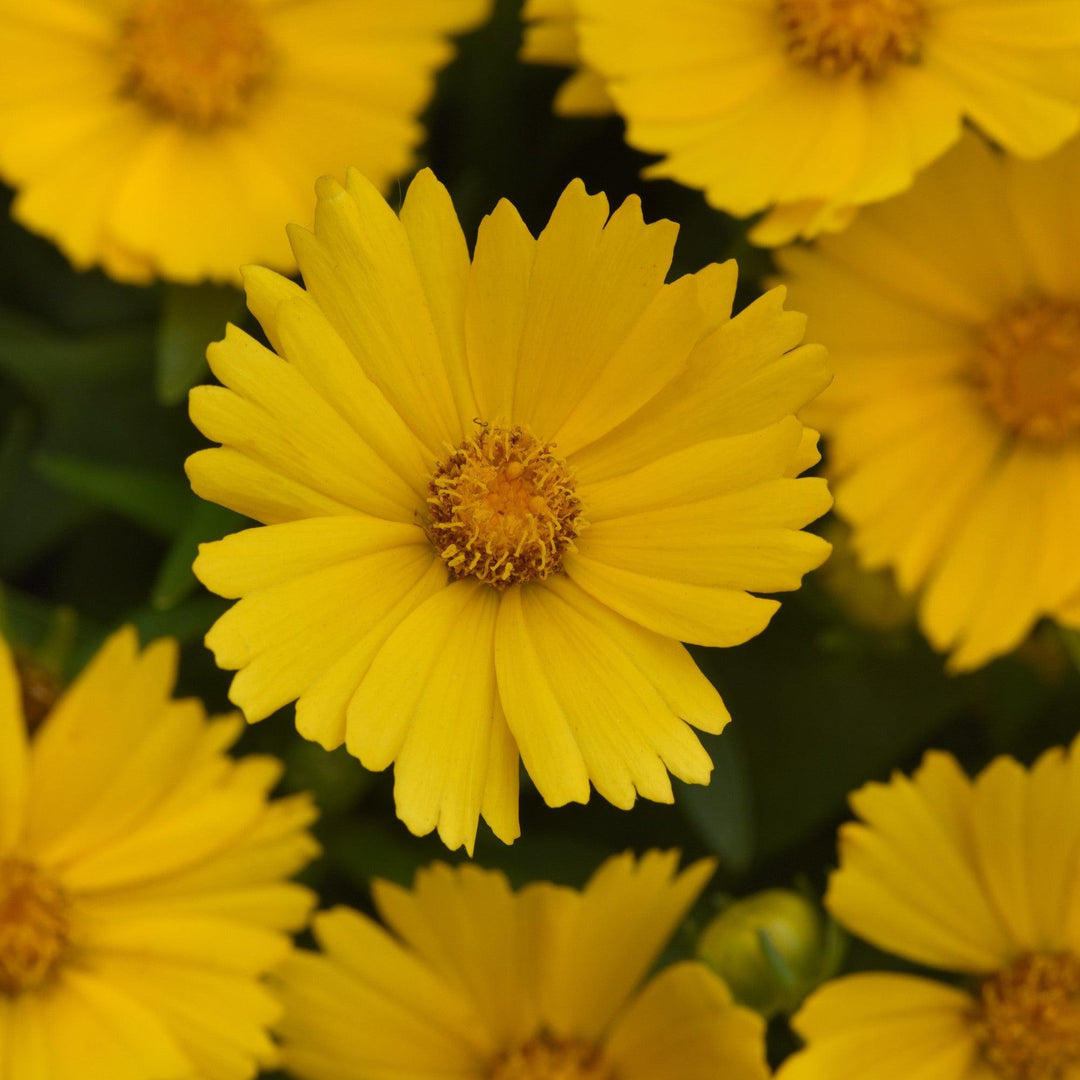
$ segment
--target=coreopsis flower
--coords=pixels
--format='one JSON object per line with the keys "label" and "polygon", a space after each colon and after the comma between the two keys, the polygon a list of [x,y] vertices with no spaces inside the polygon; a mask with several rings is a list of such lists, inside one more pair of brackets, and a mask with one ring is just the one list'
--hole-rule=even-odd
{"label": "coreopsis flower", "polygon": [[615,1080],[765,1080],[764,1025],[759,1016],[734,1004],[726,985],[700,962],[676,962],[648,980],[655,961],[714,870],[706,859],[677,874],[678,852],[651,852],[636,862],[630,854],[612,858],[597,871],[582,892],[541,882],[514,893],[502,873],[437,864],[418,875],[412,891],[377,881],[373,899],[385,926],[346,907],[316,916],[314,929],[323,953],[296,952],[283,968],[280,979],[286,1010],[281,1029],[285,1065],[298,1080],[337,1080],[342,1077],[409,1077],[415,1080]]}
{"label": "coreopsis flower", "polygon": [[315,815],[306,796],[267,801],[281,768],[273,758],[230,759],[225,752],[243,727],[240,718],[208,719],[194,700],[171,700],[177,650],[172,640],[157,641],[140,655],[132,629],[113,635],[30,735],[22,712],[20,680],[6,645],[0,645],[0,1080],[80,1080],[122,1077],[129,1080],[245,1080],[277,1058],[267,1027],[279,1014],[278,1002],[259,978],[284,959],[292,947],[287,933],[304,923],[314,900],[308,890],[285,880],[315,854],[316,845],[304,829]]}
{"label": "coreopsis flower", "polygon": [[240,264],[256,261],[291,272],[295,265],[280,228],[283,221],[308,219],[311,177],[356,163],[381,187],[408,168],[423,129],[416,118],[432,94],[435,73],[453,54],[447,35],[467,29],[488,15],[492,0],[386,3],[371,0],[274,0],[76,0],[41,4],[0,0],[0,38],[4,43],[5,72],[0,89],[0,177],[18,190],[11,212],[23,225],[54,240],[78,269],[99,265],[119,280],[145,283],[153,278],[237,281]]}
{"label": "coreopsis flower", "polygon": [[1077,856],[1080,837],[1080,754],[1075,743],[1071,750],[1051,749],[1028,771],[1011,758],[1001,756],[971,782],[950,754],[931,752],[911,779],[897,773],[888,784],[871,783],[852,796],[852,806],[861,821],[841,827],[839,868],[830,881],[826,904],[839,921],[879,947],[922,965],[966,977],[963,986],[920,975],[875,973],[846,976],[818,990],[794,1019],[795,1028],[809,1044],[783,1067],[779,1080],[887,1080],[923,1076],[937,1080],[1067,1080],[1080,1070],[1080,927],[1077,916]]}
{"label": "coreopsis flower", "polygon": [[719,0],[656,3],[652,0],[574,0],[579,17],[578,36],[585,66],[598,73],[627,124],[627,139],[636,148],[665,156],[644,175],[672,179],[703,191],[710,204],[739,217],[772,210],[750,235],[756,242],[772,245],[845,227],[859,206],[893,196],[909,187],[915,175],[959,139],[965,119],[1014,154],[1034,158],[1058,148],[1080,125],[1080,5],[1033,0]]}
{"label": "coreopsis flower", "polygon": [[554,107],[556,113],[569,116],[604,116],[613,112],[613,105],[600,76],[590,69],[581,65],[574,0],[526,0],[521,13],[526,22],[520,56],[527,62],[571,68],[572,72],[556,93]]}
{"label": "coreopsis flower", "polygon": [[971,136],[900,199],[867,209],[846,233],[782,253],[781,264],[794,297],[832,353],[837,379],[811,417],[827,433],[839,512],[853,527],[853,544],[866,567],[893,567],[902,592],[921,591],[918,618],[934,647],[952,651],[951,667],[970,670],[1019,645],[1042,615],[1080,620],[1080,388],[1080,264],[1075,255],[1080,226],[1074,199],[1080,176],[1080,142],[1042,163],[1006,160]]}
{"label": "coreopsis flower", "polygon": [[395,766],[396,810],[409,829],[472,850],[480,814],[504,842],[517,837],[519,755],[549,805],[588,801],[590,785],[616,806],[673,799],[669,771],[687,782],[707,783],[712,764],[689,725],[719,733],[729,718],[720,698],[678,642],[732,646],[761,632],[779,604],[751,593],[790,590],[828,554],[828,544],[801,529],[831,505],[824,480],[795,478],[816,459],[815,440],[792,415],[828,381],[823,349],[799,345],[805,319],[782,310],[783,293],[774,291],[731,319],[736,270],[732,262],[665,285],[677,226],[666,221],[645,225],[635,198],[610,215],[607,200],[572,183],[537,240],[505,200],[481,226],[472,261],[446,189],[426,170],[412,183],[398,218],[368,181],[352,170],[345,185],[321,180],[314,232],[290,232],[308,291],[259,268],[246,273],[248,300],[277,354],[234,328],[207,355],[223,386],[192,391],[191,418],[220,448],[197,452],[186,465],[195,492],[266,524],[201,547],[194,571],[213,592],[239,600],[205,638],[220,667],[238,670],[229,695],[253,721],[296,699],[299,732],[329,748],[342,744],[370,770]]}

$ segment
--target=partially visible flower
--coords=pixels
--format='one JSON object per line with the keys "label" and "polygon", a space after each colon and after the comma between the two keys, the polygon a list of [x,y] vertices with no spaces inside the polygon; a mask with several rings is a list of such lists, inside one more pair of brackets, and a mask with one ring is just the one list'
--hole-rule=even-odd
{"label": "partially visible flower", "polygon": [[520,56],[527,62],[572,68],[573,72],[561,86],[554,100],[554,112],[568,116],[603,116],[613,112],[613,105],[600,76],[582,63],[580,58],[574,0],[526,0],[522,13],[526,22]]}
{"label": "partially visible flower", "polygon": [[756,242],[771,245],[846,227],[858,206],[888,198],[908,188],[917,174],[959,139],[965,119],[1014,154],[1033,158],[1053,151],[1080,128],[1080,4],[1050,0],[687,0],[675,4],[645,0],[574,0],[579,17],[579,38],[585,65],[600,74],[627,126],[627,139],[635,148],[665,155],[645,176],[669,178],[703,191],[711,205],[741,217],[773,209],[751,234]]}
{"label": "partially visible flower", "polygon": [[109,0],[66,0],[60,4],[0,0],[0,37],[4,44],[4,77],[0,85],[0,176],[18,191],[11,211],[22,224],[53,239],[78,269],[99,265],[120,281],[143,282],[159,277],[191,282],[206,278],[239,282],[239,266],[256,261],[291,273],[295,265],[281,231],[282,221],[309,219],[311,177],[357,163],[380,188],[408,169],[423,132],[417,118],[432,93],[435,73],[453,54],[448,37],[486,18],[492,0],[384,3],[331,0]]}
{"label": "partially visible flower", "polygon": [[930,752],[911,779],[896,773],[888,784],[870,783],[852,796],[852,806],[861,821],[841,827],[839,868],[832,878],[825,903],[843,925],[880,947],[914,962],[969,978],[965,988],[910,974],[857,974],[837,980],[813,994],[793,1024],[809,1045],[785,1064],[779,1080],[895,1080],[926,1077],[935,1080],[1069,1080],[1080,1067],[1080,745],[1051,749],[1029,771],[1011,758],[1001,756],[971,782],[950,754]]}
{"label": "partially visible flower", "polygon": [[342,907],[316,917],[314,927],[323,954],[299,952],[282,968],[281,980],[286,1012],[281,1028],[284,1064],[300,1080],[407,1077],[420,1080],[763,1080],[768,1076],[761,1018],[734,1004],[724,983],[699,962],[675,963],[649,979],[654,963],[714,870],[705,860],[677,875],[678,852],[651,852],[638,861],[629,855],[612,858],[599,869],[581,893],[542,882],[513,893],[504,875],[468,865],[454,869],[439,863],[418,875],[412,891],[377,881],[373,899],[386,928],[362,914]]}
{"label": "partially visible flower", "polygon": [[707,783],[712,763],[690,726],[718,734],[730,719],[720,698],[679,642],[729,647],[762,632],[779,603],[753,594],[792,590],[828,556],[828,544],[802,529],[831,505],[824,480],[797,476],[817,460],[816,437],[792,416],[829,380],[823,349],[800,345],[805,319],[783,310],[783,291],[772,291],[733,318],[734,262],[665,284],[677,228],[669,221],[645,225],[636,198],[609,215],[608,201],[572,182],[537,239],[505,201],[482,223],[472,260],[447,191],[425,169],[410,186],[399,217],[360,174],[320,181],[314,232],[291,231],[307,290],[257,268],[247,273],[248,301],[277,353],[233,328],[207,355],[222,386],[192,391],[191,418],[219,447],[198,452],[186,464],[195,492],[266,524],[201,547],[194,571],[211,590],[237,601],[205,639],[220,666],[237,671],[229,696],[255,722],[297,698],[297,729],[329,749],[341,744],[374,771],[394,765],[396,810],[409,829],[472,850],[481,815],[506,843],[518,836],[519,757],[549,806],[588,801],[591,786],[615,805],[629,809],[637,797],[673,802],[669,772],[690,783]]}
{"label": "partially visible flower", "polygon": [[139,1080],[245,1080],[277,1058],[267,1030],[280,1008],[260,979],[292,950],[288,932],[304,924],[314,899],[308,890],[285,880],[314,856],[318,847],[305,830],[315,813],[306,796],[267,801],[282,768],[272,757],[233,760],[224,753],[242,729],[240,718],[208,719],[195,700],[171,700],[177,653],[174,641],[159,640],[140,655],[132,629],[113,635],[73,685],[59,697],[31,738],[22,713],[20,680],[7,647],[0,639],[0,1049],[0,1080],[86,1080],[87,1076]]}
{"label": "partially visible flower", "polygon": [[847,233],[782,253],[780,262],[795,303],[812,316],[814,331],[828,345],[837,373],[834,384],[805,417],[826,433],[839,513],[853,528],[852,543],[867,568],[892,567],[901,592],[919,592],[919,621],[925,634],[956,670],[972,669],[1019,646],[1042,616],[1080,624],[1080,278],[1079,139],[1041,163],[1005,159],[971,135],[900,198],[865,210]]}

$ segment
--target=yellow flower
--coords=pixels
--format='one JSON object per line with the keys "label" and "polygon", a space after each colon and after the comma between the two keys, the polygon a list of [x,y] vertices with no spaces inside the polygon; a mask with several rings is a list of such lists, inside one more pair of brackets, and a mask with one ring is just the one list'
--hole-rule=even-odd
{"label": "yellow flower", "polygon": [[502,874],[468,866],[453,869],[439,863],[418,875],[412,891],[379,881],[374,886],[374,902],[388,930],[354,910],[339,908],[315,917],[315,934],[325,954],[297,952],[281,970],[286,1014],[281,1028],[285,1065],[298,1080],[338,1080],[343,1077],[484,1080],[766,1080],[762,1019],[733,1003],[725,984],[699,962],[675,963],[641,985],[714,869],[711,861],[701,861],[677,876],[678,852],[653,852],[636,862],[629,854],[609,859],[580,892],[546,883],[532,884],[515,895]]}
{"label": "yellow flower", "polygon": [[826,431],[839,511],[854,527],[853,542],[865,566],[893,566],[903,593],[921,589],[920,625],[935,648],[953,651],[952,668],[969,670],[1017,646],[1043,614],[1076,619],[1080,601],[1080,409],[1080,213],[1075,202],[1080,175],[1080,141],[1041,163],[1023,163],[997,156],[972,135],[898,200],[867,209],[848,233],[821,240],[816,250],[792,249],[780,257],[796,303],[812,315],[814,330],[830,346],[837,380],[810,419]]}
{"label": "yellow flower", "polygon": [[880,947],[917,963],[968,976],[967,989],[909,974],[856,974],[822,987],[795,1018],[795,1027],[809,1045],[780,1072],[780,1080],[1066,1080],[1080,1070],[1080,862],[1080,753],[1076,743],[1070,752],[1052,748],[1028,771],[1010,757],[1000,757],[971,782],[950,754],[930,752],[912,779],[896,774],[888,784],[871,783],[852,796],[852,806],[862,822],[845,825],[840,833],[840,867],[831,880],[826,901],[832,913],[849,928]]}
{"label": "yellow flower", "polygon": [[160,640],[139,655],[133,630],[114,634],[29,738],[22,713],[18,672],[0,639],[0,1080],[195,1080],[246,1080],[277,1057],[267,1031],[280,1008],[259,977],[281,962],[292,948],[286,932],[305,923],[313,898],[307,890],[284,880],[316,854],[317,846],[304,830],[315,814],[304,797],[266,801],[281,771],[278,761],[260,756],[233,762],[224,752],[243,728],[239,717],[209,720],[196,700],[170,701],[178,652],[172,640]]}
{"label": "yellow flower", "polygon": [[613,105],[600,76],[580,63],[574,0],[526,0],[521,14],[526,21],[520,57],[527,62],[568,67],[575,70],[557,92],[554,103],[555,112],[566,116],[603,116],[613,112]]}
{"label": "yellow flower", "polygon": [[579,35],[584,62],[602,76],[617,108],[627,120],[627,138],[634,147],[666,156],[645,175],[669,178],[704,191],[710,204],[739,217],[776,207],[751,235],[756,242],[772,245],[845,227],[858,207],[905,191],[917,173],[959,139],[965,119],[1012,152],[1027,158],[1056,149],[1080,124],[1080,4],[1050,0],[689,0],[674,4],[648,0],[575,0],[580,20]]}
{"label": "yellow flower", "polygon": [[688,782],[707,783],[712,764],[688,724],[718,733],[729,719],[719,697],[677,641],[720,647],[742,642],[763,630],[779,604],[749,593],[792,589],[827,556],[828,544],[800,530],[830,506],[824,481],[793,478],[816,459],[815,439],[792,415],[828,381],[821,347],[798,347],[805,319],[782,310],[782,289],[729,318],[737,270],[732,262],[665,285],[677,226],[667,221],[644,225],[636,198],[610,216],[607,200],[571,183],[537,240],[505,201],[482,223],[472,261],[448,194],[427,170],[411,185],[399,218],[360,174],[350,170],[346,186],[321,180],[314,232],[290,232],[308,291],[259,268],[245,273],[249,304],[278,355],[233,328],[207,355],[223,387],[195,388],[190,413],[201,431],[224,447],[197,452],[186,465],[195,492],[267,524],[202,547],[194,571],[212,591],[239,601],[205,639],[221,667],[239,670],[229,696],[254,721],[296,699],[299,732],[330,749],[342,743],[370,770],[395,765],[396,810],[410,830],[472,849],[480,814],[504,842],[516,838],[519,755],[549,805],[588,801],[590,784],[615,805],[629,809],[636,796],[671,802],[669,771]]}
{"label": "yellow flower", "polygon": [[12,212],[22,224],[53,239],[78,269],[100,264],[117,279],[143,283],[157,276],[184,281],[237,279],[240,265],[254,260],[291,272],[295,265],[281,232],[282,221],[308,219],[311,177],[356,162],[382,187],[408,168],[423,131],[416,118],[430,97],[435,72],[453,53],[445,35],[468,28],[488,14],[492,0],[431,0],[394,3],[330,0],[82,0],[43,3],[0,0],[0,37],[4,44],[4,78],[0,90],[0,176],[18,190]]}

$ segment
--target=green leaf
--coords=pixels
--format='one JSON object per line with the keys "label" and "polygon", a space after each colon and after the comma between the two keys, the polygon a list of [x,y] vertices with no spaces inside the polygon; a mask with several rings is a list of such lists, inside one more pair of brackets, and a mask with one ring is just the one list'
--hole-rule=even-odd
{"label": "green leaf", "polygon": [[707,786],[676,783],[676,802],[709,849],[719,856],[725,871],[739,875],[748,868],[753,858],[755,842],[755,827],[751,794],[751,782],[744,753],[736,731],[730,729],[719,736],[699,736],[714,763],[712,778]]}
{"label": "green leaf", "polygon": [[1067,651],[1078,671],[1080,671],[1080,631],[1064,628],[1061,628],[1061,635]]}
{"label": "green leaf", "polygon": [[223,337],[226,322],[240,322],[244,312],[244,296],[234,287],[206,283],[195,286],[169,285],[164,287],[162,313],[156,340],[156,359],[155,382],[158,399],[164,405],[174,405],[183,400],[188,390],[202,379],[207,369],[205,355],[208,344]]}
{"label": "green leaf", "polygon": [[115,511],[154,533],[170,538],[184,527],[190,512],[192,497],[186,484],[181,477],[149,470],[90,462],[73,456],[41,452],[34,457],[35,470],[57,487],[88,502]]}
{"label": "green leaf", "polygon": [[201,500],[195,500],[187,520],[170,547],[163,561],[151,593],[151,604],[156,609],[169,610],[188,596],[197,584],[192,567],[200,543],[215,540],[245,527],[247,519],[237,513]]}

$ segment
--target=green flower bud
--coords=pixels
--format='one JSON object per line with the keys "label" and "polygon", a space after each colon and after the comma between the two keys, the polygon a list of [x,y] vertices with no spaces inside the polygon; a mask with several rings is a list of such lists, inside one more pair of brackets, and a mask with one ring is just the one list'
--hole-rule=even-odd
{"label": "green flower bud", "polygon": [[796,891],[772,889],[730,903],[707,925],[697,941],[696,955],[726,981],[737,1001],[767,1017],[794,1010],[810,991],[837,971],[842,956],[843,938],[840,930],[811,899]]}

